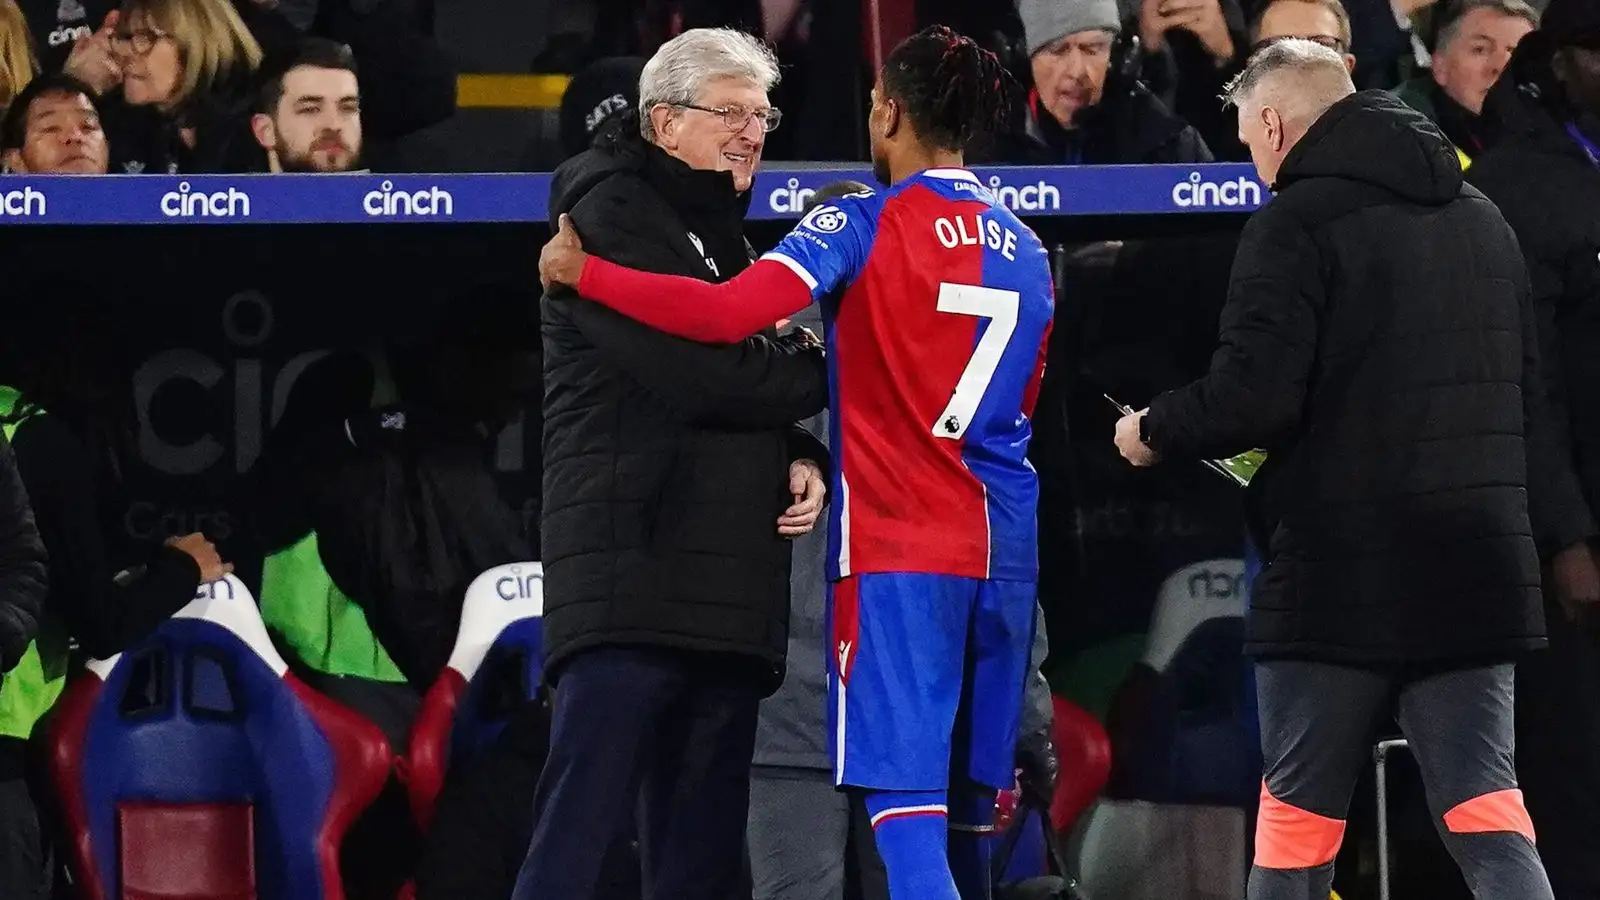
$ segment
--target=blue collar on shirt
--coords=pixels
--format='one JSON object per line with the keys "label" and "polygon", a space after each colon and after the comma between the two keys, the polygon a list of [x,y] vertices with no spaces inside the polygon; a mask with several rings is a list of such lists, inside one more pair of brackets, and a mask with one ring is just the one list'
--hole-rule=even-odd
{"label": "blue collar on shirt", "polygon": [[1575,121],[1569,121],[1565,126],[1568,133],[1572,138],[1586,154],[1590,162],[1600,169],[1600,146],[1583,133]]}

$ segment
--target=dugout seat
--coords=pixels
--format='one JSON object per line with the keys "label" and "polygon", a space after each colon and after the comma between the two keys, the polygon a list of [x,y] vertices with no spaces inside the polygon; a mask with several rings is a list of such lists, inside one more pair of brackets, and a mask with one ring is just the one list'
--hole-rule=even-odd
{"label": "dugout seat", "polygon": [[1052,827],[1059,836],[1069,833],[1083,814],[1094,802],[1109,781],[1112,764],[1112,751],[1110,739],[1104,727],[1087,711],[1062,697],[1054,696],[1052,738],[1057,750],[1059,772],[1050,810]]}
{"label": "dugout seat", "polygon": [[49,731],[52,773],[66,827],[74,837],[67,861],[84,900],[343,900],[338,851],[347,827],[376,798],[391,769],[391,753],[381,733],[359,716],[315,692],[292,675],[270,641],[253,597],[233,576],[200,587],[196,598],[145,640],[109,660],[92,661],[64,692]]}
{"label": "dugout seat", "polygon": [[457,641],[445,668],[425,696],[410,736],[409,746],[399,768],[416,822],[425,832],[449,767],[466,761],[498,736],[511,712],[521,704],[538,699],[543,661],[541,634],[543,600],[541,563],[525,562],[495,567],[476,578],[466,591]]}

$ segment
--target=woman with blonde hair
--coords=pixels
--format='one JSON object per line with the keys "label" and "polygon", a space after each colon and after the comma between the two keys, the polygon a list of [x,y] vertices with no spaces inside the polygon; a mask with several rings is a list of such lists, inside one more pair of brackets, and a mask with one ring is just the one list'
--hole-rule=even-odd
{"label": "woman with blonde hair", "polygon": [[38,65],[32,49],[29,28],[15,0],[0,0],[0,112],[4,111],[16,95],[38,73]]}
{"label": "woman with blonde hair", "polygon": [[123,170],[149,173],[231,171],[251,167],[245,162],[250,146],[247,122],[251,78],[263,59],[263,49],[229,0],[124,0],[110,41],[122,74],[122,104],[133,109],[124,122],[132,132],[113,139],[113,153]]}

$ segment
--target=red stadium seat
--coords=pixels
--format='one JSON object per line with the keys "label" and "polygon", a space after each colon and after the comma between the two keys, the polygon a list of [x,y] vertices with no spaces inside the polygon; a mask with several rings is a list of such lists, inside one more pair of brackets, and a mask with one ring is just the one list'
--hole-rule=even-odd
{"label": "red stadium seat", "polygon": [[343,900],[338,851],[347,827],[376,798],[391,769],[391,753],[381,733],[359,716],[308,688],[291,674],[270,641],[251,594],[232,576],[201,587],[195,599],[144,641],[112,659],[94,662],[66,688],[49,731],[52,773],[66,825],[75,837],[68,861],[79,896],[87,900]]}
{"label": "red stadium seat", "polygon": [[1111,746],[1107,731],[1091,714],[1069,701],[1058,696],[1053,698],[1053,739],[1058,752],[1059,774],[1050,812],[1053,827],[1057,834],[1066,834],[1100,794],[1110,777],[1112,760]]}
{"label": "red stadium seat", "polygon": [[536,561],[500,566],[481,574],[467,589],[456,645],[443,672],[426,694],[410,736],[410,745],[398,768],[408,792],[415,820],[426,831],[448,768],[467,759],[498,736],[510,711],[537,697],[541,678],[542,565]]}

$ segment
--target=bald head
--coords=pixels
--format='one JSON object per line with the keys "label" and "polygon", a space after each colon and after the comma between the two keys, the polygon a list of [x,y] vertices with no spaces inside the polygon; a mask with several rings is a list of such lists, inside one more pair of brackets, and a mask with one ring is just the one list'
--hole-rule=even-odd
{"label": "bald head", "polygon": [[1309,40],[1291,38],[1275,42],[1251,56],[1244,70],[1227,86],[1224,101],[1239,108],[1240,138],[1249,148],[1261,178],[1272,184],[1284,157],[1328,108],[1356,91],[1344,58],[1338,52]]}

